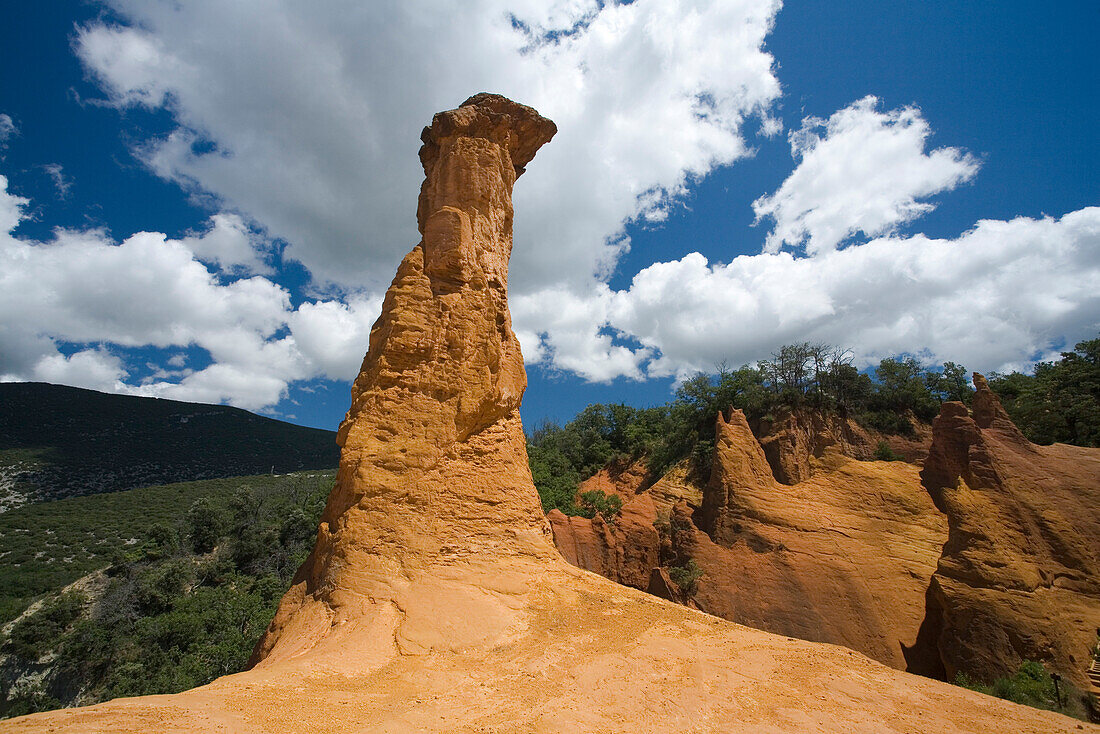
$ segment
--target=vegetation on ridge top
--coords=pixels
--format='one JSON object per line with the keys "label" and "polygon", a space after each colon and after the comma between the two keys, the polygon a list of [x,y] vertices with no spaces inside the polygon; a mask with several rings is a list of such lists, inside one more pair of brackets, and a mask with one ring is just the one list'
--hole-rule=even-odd
{"label": "vegetation on ridge top", "polygon": [[840,413],[885,433],[913,434],[912,416],[925,421],[932,420],[944,400],[970,401],[972,393],[964,368],[949,362],[938,370],[927,369],[913,358],[883,359],[874,371],[874,377],[858,371],[851,363],[851,352],[829,346],[804,343],[785,346],[769,359],[735,369],[719,366],[716,376],[700,373],[680,384],[674,400],[662,406],[638,409],[623,405],[591,405],[563,426],[545,422],[529,433],[528,450],[533,476],[546,511],[556,508],[567,514],[591,516],[589,509],[576,503],[577,485],[611,462],[627,462],[645,458],[653,475],[659,475],[684,458],[691,458],[694,470],[704,477],[709,470],[717,414],[732,408],[742,409],[751,422],[772,419],[782,411],[803,408]]}
{"label": "vegetation on ridge top", "polygon": [[[656,476],[684,458],[691,458],[694,469],[705,477],[713,450],[715,423],[719,410],[742,409],[751,423],[775,417],[786,410],[806,408],[849,416],[865,426],[887,434],[912,435],[912,418],[931,422],[945,401],[970,402],[973,394],[966,369],[950,361],[933,370],[912,357],[884,358],[871,374],[859,372],[851,363],[851,352],[833,347],[803,343],[782,347],[767,360],[733,369],[721,365],[714,376],[700,372],[680,385],[672,402],[649,408],[596,404],[589,406],[563,427],[546,421],[528,434],[528,451],[532,472],[544,509],[591,517],[591,509],[575,502],[578,484],[612,462],[630,462],[644,457]],[[1058,362],[1039,363],[1031,376],[1017,372],[990,376],[989,385],[1001,398],[1009,414],[1029,439],[1042,445],[1058,441],[1084,446],[1100,446],[1100,338],[1079,343]],[[880,450],[880,459],[899,458],[891,452]]]}

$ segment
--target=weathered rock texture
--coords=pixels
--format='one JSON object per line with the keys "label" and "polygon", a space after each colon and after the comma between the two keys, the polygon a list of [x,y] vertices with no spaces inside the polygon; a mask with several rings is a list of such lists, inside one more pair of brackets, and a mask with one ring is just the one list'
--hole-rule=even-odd
{"label": "weathered rock texture", "polygon": [[[923,470],[904,462],[855,461],[872,442],[840,421],[796,413],[757,428],[765,434],[758,442],[739,410],[718,420],[712,476],[699,495],[683,467],[636,494],[614,525],[577,518],[551,517],[556,542],[570,562],[642,590],[652,586],[643,566],[657,556],[664,567],[693,560],[704,572],[690,601],[706,612],[771,632],[845,645],[899,669],[950,679],[961,671],[985,681],[1014,672],[1024,659],[1039,660],[1086,688],[1089,652],[1100,624],[1100,450],[1031,444],[1013,424],[982,377],[976,374],[973,414],[962,403],[946,403],[934,425]],[[672,519],[668,533],[656,540],[642,528],[649,517]],[[919,450],[920,435],[910,448]]]}
{"label": "weathered rock texture", "polygon": [[[728,421],[719,416],[711,479],[699,488],[682,465],[648,488],[639,488],[613,524],[550,513],[556,544],[569,562],[639,589],[650,590],[655,558],[665,567],[694,561],[704,572],[690,601],[703,610],[726,619],[784,635],[845,645],[899,669],[935,670],[935,663],[915,651],[924,615],[926,594],[947,534],[947,522],[920,485],[917,467],[903,462],[858,461],[850,457],[870,458],[878,440],[871,434],[843,420],[799,412],[760,427],[766,437],[758,441],[741,411],[733,411]],[[654,521],[666,531],[663,538],[652,531]]]}
{"label": "weathered rock texture", "polygon": [[4,731],[421,732],[908,731],[1032,732],[1073,731],[1076,722],[889,669],[848,650],[779,637],[734,625],[571,567],[553,550],[526,464],[518,414],[525,377],[504,300],[511,229],[510,188],[515,176],[554,129],[534,112],[499,97],[478,94],[458,110],[438,115],[424,137],[425,182],[419,212],[424,241],[403,261],[378,322],[341,436],[344,450],[339,480],[326,510],[316,545],[258,649],[256,668],[179,695],[116,700],[99,706],[32,716],[0,724]]}
{"label": "weathered rock texture", "polygon": [[800,409],[784,413],[773,420],[764,419],[753,425],[753,432],[758,438],[776,480],[792,486],[813,476],[815,460],[821,459],[829,448],[848,457],[864,460],[872,460],[879,443],[884,442],[898,455],[909,461],[922,460],[927,455],[931,441],[931,427],[910,414],[908,417],[915,433],[909,437],[886,435],[865,428],[849,418],[835,413]]}
{"label": "weathered rock texture", "polygon": [[845,645],[894,667],[906,669],[905,649],[915,644],[923,617],[925,593],[947,534],[946,522],[919,484],[916,467],[903,462],[856,461],[841,454],[837,446],[827,446],[810,477],[790,487],[777,482],[761,448],[740,411],[734,411],[728,421],[719,418],[712,474],[704,495],[697,532],[683,553],[696,559],[705,572],[694,600],[702,609],[734,621],[790,636]]}
{"label": "weathered rock texture", "polygon": [[[516,621],[511,605],[487,590],[514,587],[517,582],[495,568],[507,558],[533,563],[550,555],[549,531],[532,484],[518,409],[527,381],[507,305],[507,273],[512,244],[512,186],[539,148],[556,133],[555,126],[531,109],[494,95],[477,95],[455,110],[437,114],[423,134],[420,156],[425,172],[416,214],[423,239],[402,261],[371,333],[369,350],[352,388],[352,405],[337,434],[342,450],[338,479],[321,520],[316,546],[298,574],[253,658],[259,662],[296,655],[317,644],[342,645],[346,625],[397,629],[394,642],[402,652],[465,646],[494,639]],[[444,601],[464,621],[439,629],[434,618]]]}
{"label": "weathered rock texture", "polygon": [[932,584],[927,626],[949,677],[959,670],[988,679],[1016,668],[1023,659],[1045,660],[1081,687],[1088,685],[1085,674],[1100,623],[1100,451],[1064,445],[1040,446],[1030,443],[1015,427],[982,376],[976,374],[972,417],[961,403],[946,403],[934,425],[934,442],[920,477],[950,522],[949,537]]}

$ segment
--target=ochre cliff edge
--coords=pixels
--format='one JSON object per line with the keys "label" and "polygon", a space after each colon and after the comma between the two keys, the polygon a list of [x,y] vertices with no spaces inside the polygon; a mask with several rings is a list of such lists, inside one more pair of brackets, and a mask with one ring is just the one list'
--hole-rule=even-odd
{"label": "ochre cliff edge", "polygon": [[1045,447],[1030,443],[1012,422],[982,375],[974,374],[976,392],[971,416],[962,403],[946,403],[935,422],[932,448],[921,473],[922,480],[950,522],[949,536],[931,586],[927,628],[949,676],[960,670],[987,680],[1015,668],[1025,659],[1045,661],[1084,689],[1089,685],[1085,674],[1100,627],[1100,450],[1057,444]]}
{"label": "ochre cliff edge", "polygon": [[890,669],[849,650],[761,633],[622,586],[567,564],[553,548],[528,470],[517,408],[524,388],[523,364],[510,326],[505,296],[512,216],[510,190],[515,177],[554,128],[532,110],[494,95],[479,95],[432,121],[421,156],[427,176],[417,211],[424,239],[404,260],[389,292],[340,434],[344,449],[340,473],[319,530],[317,543],[256,651],[253,669],[177,695],[116,700],[92,707],[36,715],[1,723],[2,731],[411,732],[789,732],[793,731],[942,732],[1076,732],[1077,722]]}

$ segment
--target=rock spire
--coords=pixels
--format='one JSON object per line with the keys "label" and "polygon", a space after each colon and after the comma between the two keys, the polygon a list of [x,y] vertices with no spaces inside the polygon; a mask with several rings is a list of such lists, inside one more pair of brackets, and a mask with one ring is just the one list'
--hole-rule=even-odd
{"label": "rock spire", "polygon": [[512,246],[512,186],[540,147],[555,135],[556,126],[533,110],[496,94],[475,94],[456,109],[436,114],[421,136],[420,158],[425,173],[416,213],[422,241],[402,260],[371,333],[368,352],[352,388],[352,404],[337,434],[342,451],[338,480],[322,517],[315,547],[299,572],[253,657],[255,663],[280,653],[295,654],[320,642],[345,620],[389,615],[404,607],[424,577],[481,559],[553,553],[548,527],[532,484],[518,409],[527,383],[520,347],[512,330],[507,301],[508,264]]}

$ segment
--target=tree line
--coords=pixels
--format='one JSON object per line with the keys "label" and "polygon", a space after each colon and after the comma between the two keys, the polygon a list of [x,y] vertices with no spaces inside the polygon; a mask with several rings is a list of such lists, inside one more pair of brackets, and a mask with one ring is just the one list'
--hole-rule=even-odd
{"label": "tree line", "polygon": [[[971,402],[973,391],[966,368],[953,362],[928,367],[912,356],[885,358],[874,369],[861,371],[854,364],[853,351],[829,345],[804,342],[781,347],[767,359],[735,369],[720,364],[712,374],[700,372],[682,383],[669,403],[648,408],[601,404],[590,405],[564,426],[545,421],[528,435],[528,450],[533,477],[546,510],[557,508],[568,514],[593,516],[592,503],[576,502],[577,485],[610,463],[645,458],[651,471],[659,475],[687,456],[696,470],[705,476],[713,449],[715,423],[719,410],[742,409],[751,422],[775,417],[787,410],[808,409],[848,416],[862,425],[887,434],[913,435],[916,421],[931,422],[945,401]],[[1025,435],[1037,443],[1065,442],[1088,446],[1100,446],[1100,338],[1081,343],[1056,362],[1039,363],[1034,374],[992,374],[989,382]]]}

